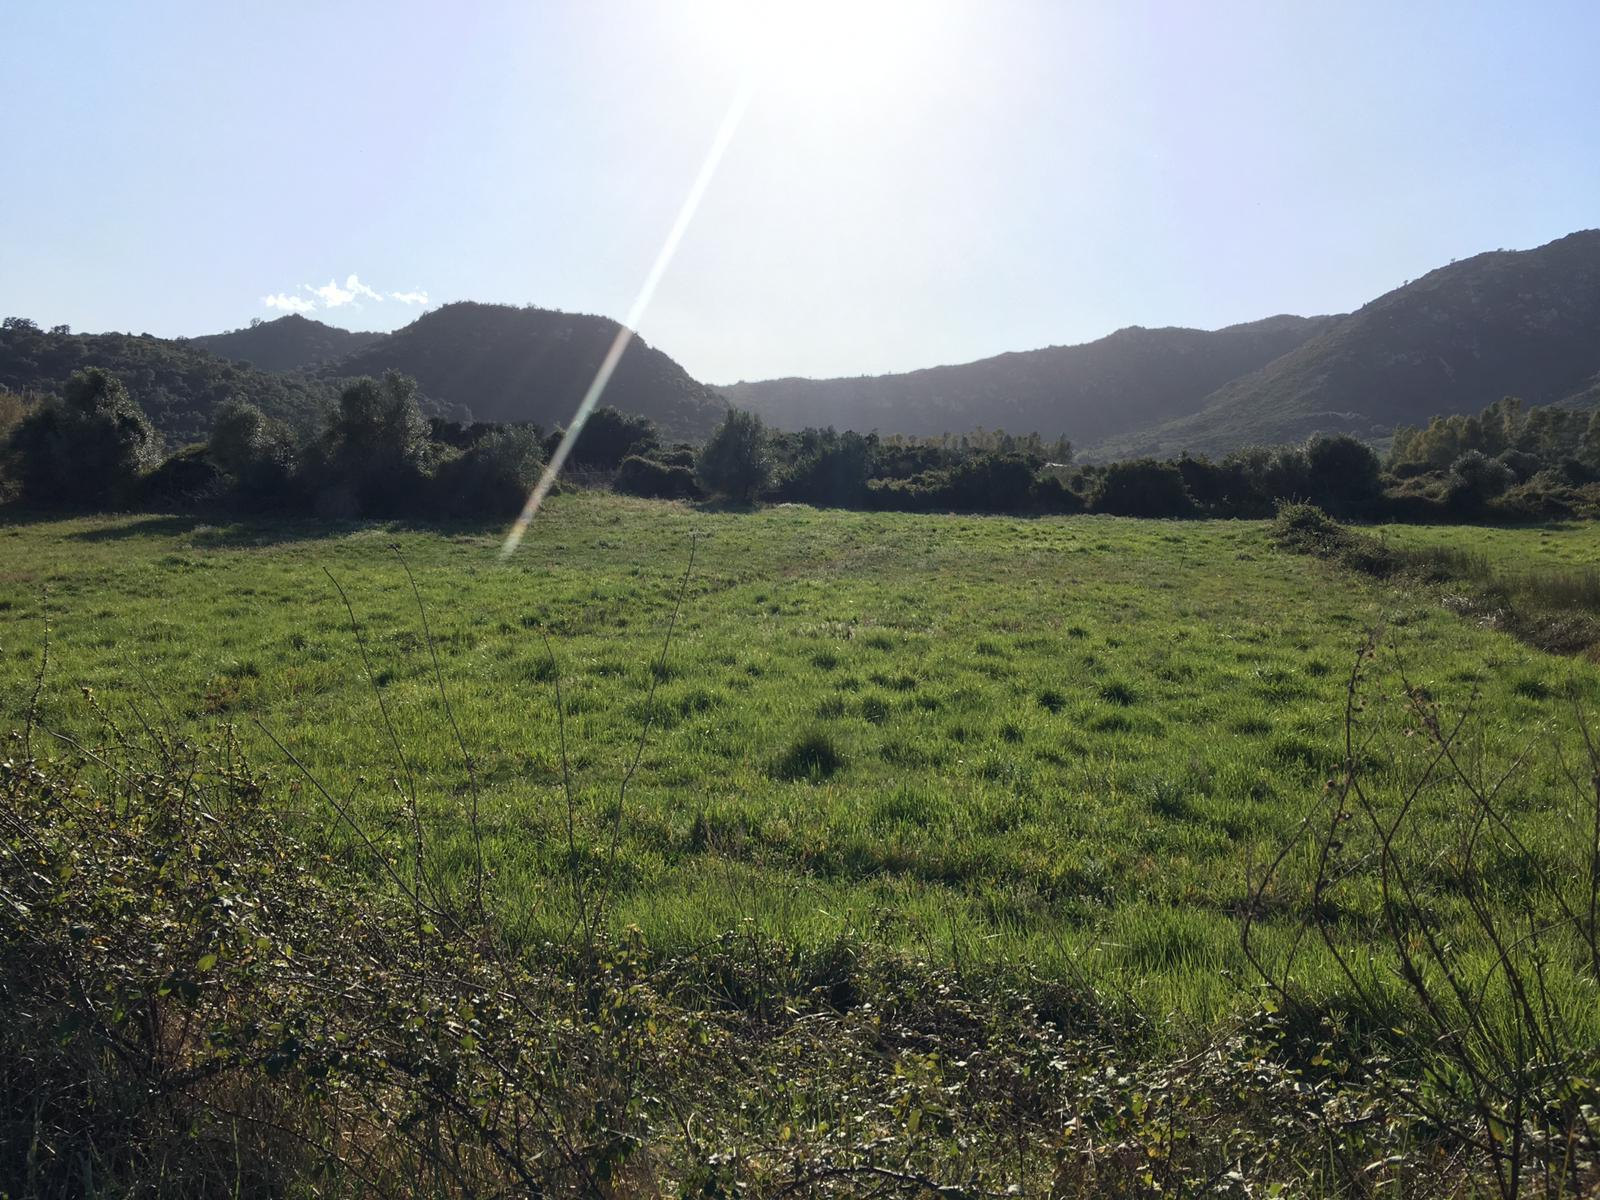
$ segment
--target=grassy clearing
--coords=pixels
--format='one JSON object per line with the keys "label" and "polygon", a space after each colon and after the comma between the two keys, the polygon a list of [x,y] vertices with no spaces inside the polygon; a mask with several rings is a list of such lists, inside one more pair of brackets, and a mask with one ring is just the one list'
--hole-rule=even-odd
{"label": "grassy clearing", "polygon": [[[1397,686],[1397,667],[1446,706],[1478,694],[1484,755],[1507,755],[1569,723],[1570,697],[1595,702],[1594,668],[1542,655],[1416,595],[1273,550],[1260,523],[1165,523],[1093,517],[1029,520],[822,512],[792,506],[739,515],[585,494],[555,501],[510,565],[497,561],[497,529],[315,524],[208,526],[183,517],[84,518],[0,527],[0,692],[15,722],[32,692],[48,607],[51,669],[40,716],[54,731],[85,733],[95,720],[79,689],[119,722],[162,721],[197,731],[232,722],[249,758],[274,770],[277,797],[331,842],[340,838],[323,804],[286,769],[255,721],[261,721],[376,827],[397,823],[396,762],[329,570],[352,597],[375,674],[419,782],[435,872],[462,889],[470,873],[465,774],[442,713],[397,544],[415,573],[460,721],[485,787],[484,828],[494,902],[522,938],[561,937],[575,910],[553,684],[561,680],[574,787],[576,865],[592,877],[604,872],[618,786],[646,715],[655,725],[622,820],[611,918],[668,952],[702,946],[743,923],[794,946],[826,946],[845,933],[901,947],[928,962],[1088,980],[1147,1012],[1204,1024],[1251,1001],[1237,930],[1249,869],[1273,856],[1342,761],[1340,716],[1348,666],[1370,627],[1385,625],[1393,650],[1375,670],[1379,688]],[[1514,817],[1535,853],[1555,839],[1568,794],[1553,761],[1529,774]],[[644,699],[692,534],[700,544],[675,642],[647,712]],[[1305,949],[1296,968],[1332,1008],[1349,1003],[1326,957]],[[1294,898],[1260,927],[1265,951],[1280,954],[1293,934]],[[1453,815],[1442,805],[1427,817],[1448,838]]]}

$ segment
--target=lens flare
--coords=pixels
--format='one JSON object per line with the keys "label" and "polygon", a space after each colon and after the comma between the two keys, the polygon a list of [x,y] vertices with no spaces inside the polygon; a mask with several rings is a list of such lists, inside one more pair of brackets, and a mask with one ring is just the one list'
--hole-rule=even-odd
{"label": "lens flare", "polygon": [[756,74],[748,70],[721,122],[699,170],[658,253],[599,368],[584,395],[564,435],[501,547],[500,558],[505,560],[517,549],[530,523],[553,486],[582,429],[600,399],[698,209],[748,107]]}

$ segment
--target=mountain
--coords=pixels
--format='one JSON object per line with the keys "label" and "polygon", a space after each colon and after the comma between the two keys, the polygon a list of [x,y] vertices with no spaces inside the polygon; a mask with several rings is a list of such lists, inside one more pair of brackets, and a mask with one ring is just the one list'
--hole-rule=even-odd
{"label": "mountain", "polygon": [[[613,343],[620,326],[608,318],[525,307],[458,302],[428,312],[409,325],[321,369],[326,376],[378,375],[391,368],[415,377],[423,393],[439,407],[466,409],[473,419],[484,421],[533,421],[550,428],[569,421]],[[652,418],[669,437],[701,439],[720,421],[727,405],[713,390],[691,378],[675,361],[635,336],[622,355],[602,400],[606,405]]]}
{"label": "mountain", "polygon": [[266,372],[221,358],[188,344],[145,335],[48,333],[32,327],[0,329],[0,390],[35,396],[58,395],[74,370],[97,366],[116,374],[168,441],[177,444],[204,439],[210,432],[214,407],[232,396],[243,399],[299,428],[310,429],[337,394],[330,382],[299,375]]}
{"label": "mountain", "polygon": [[343,330],[294,313],[269,321],[256,321],[248,327],[224,333],[189,338],[189,344],[223,358],[253,365],[263,370],[283,372],[317,368],[353,354],[383,339],[386,334]]}
{"label": "mountain", "polygon": [[792,378],[730,385],[721,389],[734,404],[751,409],[781,428],[824,426],[923,435],[969,431],[979,426],[1068,437],[1081,444],[1131,432],[1196,410],[1211,390],[1290,351],[1329,327],[1337,318],[1282,315],[1213,331],[1178,328],[1126,328],[1091,343],[1004,354],[970,363],[882,376],[816,380]]}
{"label": "mountain", "polygon": [[1600,402],[1600,229],[1575,233],[1532,250],[1488,252],[1445,266],[1376,299],[1277,360],[1218,388],[1196,412],[1154,427],[1109,438],[1093,448],[1097,458],[1172,453],[1182,450],[1221,452],[1248,443],[1298,441],[1314,431],[1342,431],[1365,437],[1384,436],[1399,424],[1423,425],[1433,415],[1477,411],[1507,394],[1531,404]]}

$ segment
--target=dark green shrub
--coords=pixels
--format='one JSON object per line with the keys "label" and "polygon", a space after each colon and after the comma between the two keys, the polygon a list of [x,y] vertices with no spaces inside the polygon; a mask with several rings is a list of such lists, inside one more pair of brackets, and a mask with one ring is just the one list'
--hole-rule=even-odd
{"label": "dark green shrub", "polygon": [[220,503],[227,492],[231,481],[210,458],[206,445],[187,447],[169,457],[158,467],[139,481],[136,498],[141,506],[162,510],[187,509]]}
{"label": "dark green shrub", "polygon": [[[593,410],[578,435],[570,452],[568,461],[576,468],[608,471],[617,469],[628,455],[647,455],[658,445],[659,437],[655,424],[648,417],[625,413],[607,405]],[[551,457],[565,434],[564,430],[557,429],[545,441],[545,458]]]}
{"label": "dark green shrub", "polygon": [[854,432],[836,433],[833,429],[821,430],[809,429],[794,437],[793,459],[782,471],[771,492],[773,499],[824,506],[857,506],[864,501],[877,439],[875,435],[865,437]]}
{"label": "dark green shrub", "polygon": [[287,425],[267,416],[253,404],[231,399],[218,407],[209,444],[210,458],[231,479],[235,498],[249,507],[283,506],[292,499],[297,453],[294,437]]}
{"label": "dark green shrub", "polygon": [[419,407],[415,381],[391,370],[381,381],[363,377],[346,385],[322,438],[308,450],[302,474],[318,511],[330,516],[393,514],[415,511],[428,492],[428,478],[436,450]]}
{"label": "dark green shrub", "polygon": [[739,503],[751,503],[767,486],[772,476],[773,466],[768,446],[766,430],[758,415],[732,408],[701,451],[695,474],[702,487],[710,494],[721,495]]}
{"label": "dark green shrub", "polygon": [[1098,481],[1089,502],[1091,511],[1116,515],[1147,517],[1179,517],[1191,515],[1195,512],[1194,502],[1185,485],[1182,473],[1174,463],[1147,459],[1110,463]]}
{"label": "dark green shrub", "polygon": [[1507,465],[1476,450],[1470,450],[1460,456],[1452,463],[1446,484],[1446,495],[1449,505],[1461,511],[1476,512],[1509,489],[1514,481],[1513,472]]}
{"label": "dark green shrub", "polygon": [[1306,497],[1330,510],[1351,513],[1363,511],[1371,507],[1381,494],[1381,463],[1375,452],[1364,442],[1345,434],[1315,434],[1307,441],[1303,449],[1306,472]]}
{"label": "dark green shrub", "polygon": [[73,373],[61,400],[49,402],[25,416],[15,427],[9,440],[9,472],[18,482],[24,498],[34,502],[82,505],[122,505],[134,497],[139,476],[159,462],[160,438],[141,409],[129,397],[120,380],[97,367]]}
{"label": "dark green shrub", "polygon": [[434,480],[435,510],[455,516],[507,516],[519,512],[538,480],[544,463],[542,447],[537,429],[527,425],[496,426],[477,438],[463,453],[440,462]]}
{"label": "dark green shrub", "polygon": [[702,495],[692,470],[680,465],[669,465],[636,455],[631,455],[623,460],[612,487],[620,493],[648,498],[671,499],[694,499]]}

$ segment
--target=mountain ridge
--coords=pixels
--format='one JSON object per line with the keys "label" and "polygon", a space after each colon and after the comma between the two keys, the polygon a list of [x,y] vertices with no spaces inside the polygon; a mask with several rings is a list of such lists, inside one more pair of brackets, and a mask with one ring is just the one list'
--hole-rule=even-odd
{"label": "mountain ridge", "polygon": [[1220,384],[1267,363],[1325,329],[1337,317],[1280,315],[1212,330],[1129,326],[1087,343],[1002,353],[967,363],[938,366],[895,374],[814,380],[793,378],[726,385],[720,390],[736,404],[749,407],[781,428],[851,423],[850,413],[864,414],[856,428],[928,435],[966,431],[980,425],[1091,441],[1198,408],[1202,399]]}

